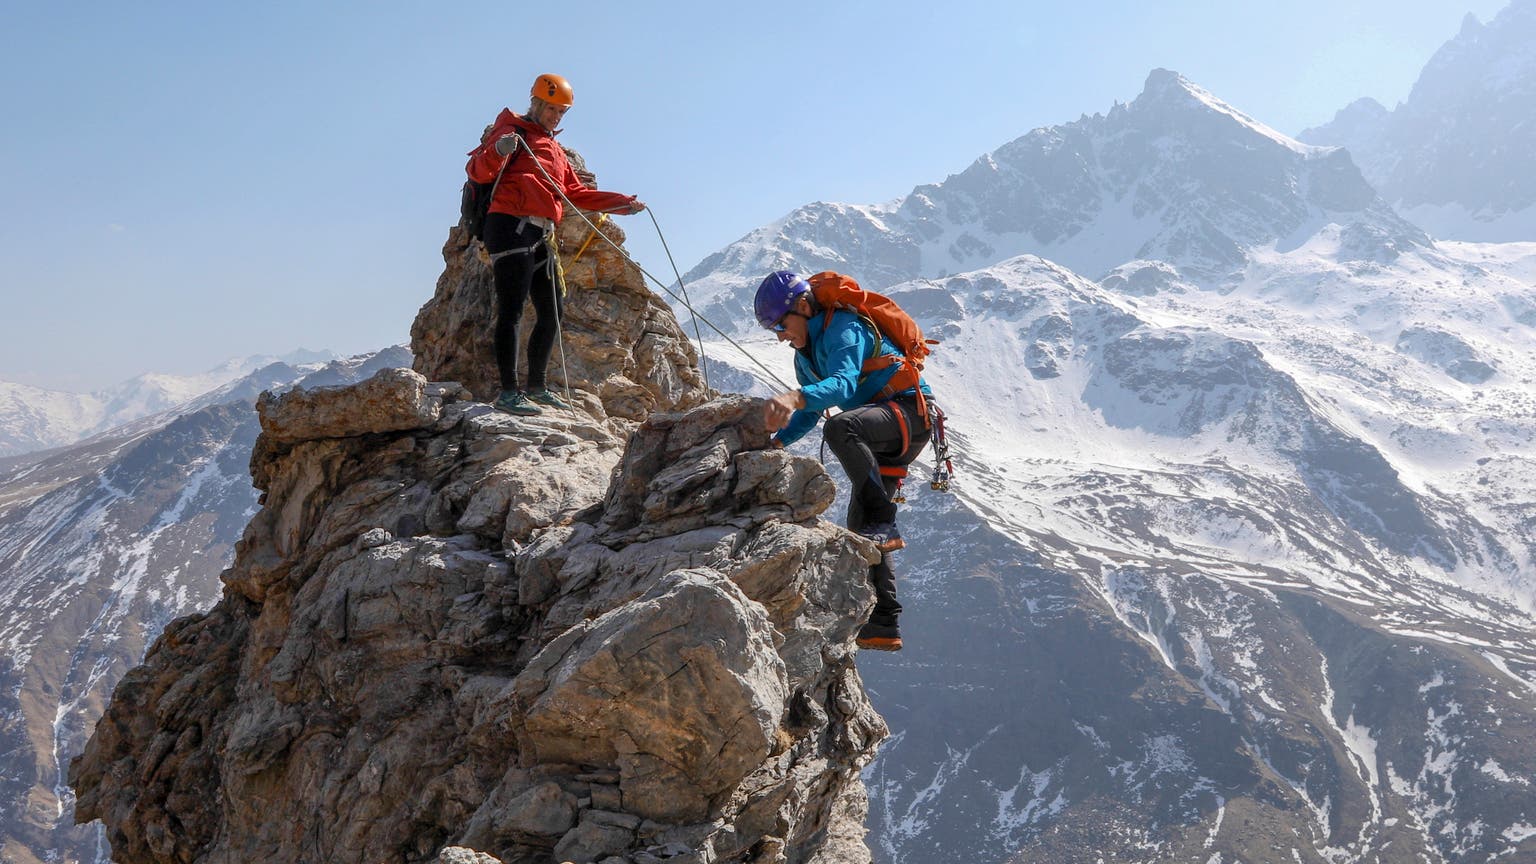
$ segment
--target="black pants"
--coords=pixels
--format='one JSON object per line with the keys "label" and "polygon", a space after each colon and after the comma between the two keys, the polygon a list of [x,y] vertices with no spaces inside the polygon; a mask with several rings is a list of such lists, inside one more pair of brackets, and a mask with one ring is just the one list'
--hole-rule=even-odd
{"label": "black pants", "polygon": [[[886,402],[874,403],[841,413],[826,422],[823,438],[842,466],[852,485],[846,521],[847,527],[856,531],[870,525],[895,522],[897,507],[890,499],[897,485],[897,477],[881,473],[881,468],[906,468],[928,443],[931,433],[917,408],[915,395],[907,395]],[[870,621],[881,624],[893,624],[902,609],[896,597],[895,579],[888,555],[882,555],[880,562],[870,568],[869,577],[876,591],[876,603]]]}
{"label": "black pants", "polygon": [[484,240],[487,251],[492,255],[509,250],[527,250],[508,253],[494,261],[493,273],[498,305],[494,344],[502,390],[519,390],[517,362],[518,327],[525,301],[531,297],[537,317],[527,345],[527,389],[534,391],[546,389],[546,370],[559,330],[560,301],[550,273],[549,249],[543,240],[544,230],[538,226],[503,213],[490,213],[485,223]]}

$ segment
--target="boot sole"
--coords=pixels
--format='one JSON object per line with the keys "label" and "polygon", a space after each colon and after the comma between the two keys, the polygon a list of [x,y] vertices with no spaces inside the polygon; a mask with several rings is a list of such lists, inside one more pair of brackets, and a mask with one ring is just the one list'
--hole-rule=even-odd
{"label": "boot sole", "polygon": [[862,649],[881,651],[894,652],[902,650],[902,640],[898,637],[873,637],[856,639],[856,645]]}

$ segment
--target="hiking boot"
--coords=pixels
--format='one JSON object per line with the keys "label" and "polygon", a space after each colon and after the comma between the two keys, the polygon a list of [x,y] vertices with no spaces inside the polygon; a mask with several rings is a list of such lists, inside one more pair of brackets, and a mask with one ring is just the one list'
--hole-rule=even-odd
{"label": "hiking boot", "polygon": [[903,648],[898,625],[894,623],[882,624],[871,621],[862,627],[856,639],[857,646],[862,649],[884,651],[899,651]]}
{"label": "hiking boot", "polygon": [[875,543],[880,552],[889,553],[904,548],[905,544],[894,522],[879,523],[866,526],[856,532]]}
{"label": "hiking boot", "polygon": [[521,391],[513,390],[503,390],[493,404],[496,409],[510,414],[524,416],[532,416],[542,413],[541,409],[530,401],[528,396]]}
{"label": "hiking boot", "polygon": [[570,404],[561,399],[558,395],[548,389],[542,389],[527,393],[527,398],[532,401],[552,408],[569,410],[573,408]]}

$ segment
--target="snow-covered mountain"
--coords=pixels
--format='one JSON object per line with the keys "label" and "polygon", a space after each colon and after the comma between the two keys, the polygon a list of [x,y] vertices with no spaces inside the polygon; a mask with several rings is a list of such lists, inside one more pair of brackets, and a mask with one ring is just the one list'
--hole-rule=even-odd
{"label": "snow-covered mountain", "polygon": [[231,360],[201,374],[186,376],[147,373],[90,394],[71,393],[0,381],[0,457],[64,446],[140,418],[166,411],[238,380],[262,367],[278,362],[293,366],[317,366],[338,358],[332,352],[300,350],[281,356],[258,355]]}
{"label": "snow-covered mountain", "polygon": [[[1013,141],[954,176],[886,205],[811,204],[729,246],[689,272],[690,292],[713,322],[741,337],[749,354],[788,380],[789,351],[752,327],[748,306],[754,285],[769,269],[840,269],[894,295],[942,342],[926,372],[950,418],[959,471],[952,496],[931,492],[914,476],[900,554],[905,652],[860,657],[860,672],[895,734],[869,769],[871,846],[882,864],[917,862],[1465,862],[1536,860],[1536,514],[1536,244],[1434,242],[1383,202],[1344,151],[1291,141],[1172,72],[1156,71],[1133,103]],[[90,851],[91,835],[58,835],[58,766],[110,680],[168,617],[213,595],[213,572],[251,498],[235,460],[250,430],[235,410],[211,406],[166,426],[101,437],[65,452],[0,461],[0,567],[7,656],[18,658],[0,690],[7,767],[5,852],[29,863],[50,847]],[[764,391],[758,368],[721,343],[706,346],[714,384]]]}
{"label": "snow-covered mountain", "polygon": [[[1142,98],[1103,117],[1032,133],[973,165],[1014,198],[978,183],[968,206],[937,207],[925,236],[900,217],[912,199],[879,207],[813,204],[705,259],[689,283],[718,326],[734,325],[750,354],[789,381],[788,350],[753,331],[745,308],[766,270],[838,268],[888,290],[941,341],[927,369],[961,454],[953,498],[918,488],[903,523],[904,654],[861,661],[861,671],[896,734],[870,772],[872,845],[879,861],[1437,861],[1536,860],[1536,800],[1528,742],[1536,726],[1536,533],[1536,315],[1536,244],[1433,243],[1390,211],[1351,167],[1347,153],[1292,143],[1171,73],[1154,73]],[[979,226],[1012,224],[1046,205],[1020,203],[1023,187],[1055,205],[1074,187],[1164,198],[1155,218],[1116,222],[1112,208],[1085,207],[1070,236],[1029,233],[1036,255],[1001,257],[951,276],[941,263],[1005,248],[996,230],[980,245],[927,246],[920,238],[981,237]],[[762,378],[732,347],[708,346],[716,381]],[[1185,112],[1159,133],[1103,132],[1110,120],[1147,131],[1171,84]],[[1059,169],[1018,170],[1023,141],[1076,154]],[[955,177],[925,189],[928,201],[959,195]],[[1242,165],[1233,182],[1213,168],[1225,153]],[[1135,139],[1140,161],[1105,156]],[[1094,282],[1049,256],[1091,265]],[[1354,203],[1318,205],[1320,189]]]}
{"label": "snow-covered mountain", "polygon": [[[1425,249],[1353,274],[1338,262],[1332,229],[1288,254],[1258,249],[1239,289],[1124,296],[1032,255],[944,279],[902,283],[889,292],[944,340],[927,370],[960,455],[953,497],[915,487],[903,523],[909,546],[900,555],[908,649],[897,657],[861,659],[861,672],[896,735],[869,771],[871,844],[881,862],[974,861],[1477,861],[1536,852],[1536,793],[1525,780],[1536,767],[1526,743],[1536,728],[1536,566],[1529,502],[1536,491],[1536,415],[1531,395],[1536,328],[1515,318],[1522,287],[1505,275]],[[788,350],[758,337],[747,350],[787,379]],[[1463,346],[1494,372],[1468,384],[1459,349]],[[713,345],[714,362],[750,378],[749,366]],[[1502,269],[1527,267],[1518,249],[1499,262]]]}
{"label": "snow-covered mountain", "polygon": [[1383,260],[1428,241],[1420,230],[1402,220],[1379,198],[1342,150],[1300,144],[1251,118],[1176,73],[1156,69],[1135,101],[1072,123],[1038,129],[997,149],[940,183],[920,185],[904,198],[882,205],[810,204],[707,257],[684,277],[698,309],[721,328],[747,326],[753,320],[741,297],[766,273],[780,268],[847,271],[875,290],[913,278],[932,278],[972,270],[1021,254],[1036,254],[1096,279],[1128,261],[1143,259],[1168,261],[1182,279],[1221,285],[1239,277],[1251,248],[1271,244],[1290,249],[1327,224],[1340,225],[1351,256]]}
{"label": "snow-covered mountain", "polygon": [[1346,146],[1366,177],[1409,219],[1437,237],[1486,241],[1515,241],[1536,238],[1536,35],[1536,0],[1515,0],[1485,25],[1469,13],[1459,34],[1445,44],[1428,62],[1406,101],[1389,110],[1373,99],[1363,98],[1342,109],[1329,124],[1302,132],[1300,138],[1309,143]]}
{"label": "snow-covered mountain", "polygon": [[262,389],[282,390],[298,381],[313,386],[361,380],[380,368],[410,364],[409,352],[398,347],[364,357],[298,367],[273,362],[196,399],[184,410],[142,419],[70,447],[0,460],[0,860],[17,862],[105,860],[97,830],[72,827],[72,802],[62,775],[71,756],[77,754],[115,684],[171,619],[210,606],[220,595],[219,573],[227,564],[257,502],[247,465],[259,429],[252,403]]}

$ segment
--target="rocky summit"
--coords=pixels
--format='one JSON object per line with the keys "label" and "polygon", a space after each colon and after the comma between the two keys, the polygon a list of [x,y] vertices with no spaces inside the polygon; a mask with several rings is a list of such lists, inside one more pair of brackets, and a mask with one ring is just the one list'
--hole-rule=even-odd
{"label": "rocky summit", "polygon": [[262,396],[251,472],[262,498],[211,611],[172,621],[140,666],[128,672],[70,774],[79,821],[102,820],[116,862],[678,862],[867,862],[863,769],[886,734],[854,667],[854,636],[873,598],[864,574],[875,553],[866,541],[817,518],[835,496],[832,482],[817,463],[771,447],[755,399],[706,397],[693,352],[670,312],[643,287],[638,272],[573,216],[559,230],[568,286],[563,373],[556,358],[551,382],[570,387],[574,409],[513,418],[479,402],[496,387],[489,337],[494,304],[484,255],[455,229],[444,249],[447,269],[412,330],[415,369],[385,369],[363,383]]}

